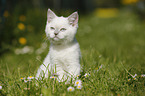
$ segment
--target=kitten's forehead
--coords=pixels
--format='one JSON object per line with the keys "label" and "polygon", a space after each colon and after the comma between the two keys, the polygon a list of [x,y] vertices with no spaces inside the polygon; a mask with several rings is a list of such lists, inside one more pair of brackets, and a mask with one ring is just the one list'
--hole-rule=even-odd
{"label": "kitten's forehead", "polygon": [[52,20],[51,25],[57,27],[61,27],[70,25],[69,24],[68,19],[62,16],[61,17],[57,17]]}

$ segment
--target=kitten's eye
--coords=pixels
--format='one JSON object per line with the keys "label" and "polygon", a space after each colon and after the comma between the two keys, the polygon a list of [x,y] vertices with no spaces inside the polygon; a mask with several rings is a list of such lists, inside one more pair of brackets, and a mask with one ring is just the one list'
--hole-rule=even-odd
{"label": "kitten's eye", "polygon": [[55,28],[54,27],[50,27],[51,30],[55,30]]}
{"label": "kitten's eye", "polygon": [[66,29],[65,28],[61,28],[60,31],[65,31]]}

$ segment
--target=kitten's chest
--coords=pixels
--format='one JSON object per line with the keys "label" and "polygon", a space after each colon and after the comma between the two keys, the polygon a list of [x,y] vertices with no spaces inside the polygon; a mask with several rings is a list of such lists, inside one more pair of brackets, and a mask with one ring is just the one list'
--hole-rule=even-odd
{"label": "kitten's chest", "polygon": [[60,47],[60,50],[56,50],[52,48],[49,53],[50,53],[50,59],[53,64],[57,64],[61,63],[62,64],[69,65],[71,63],[76,61],[77,59],[77,63],[78,62],[80,54],[78,53],[80,53],[79,46],[77,43],[75,46],[72,46],[67,48],[61,49]]}
{"label": "kitten's chest", "polygon": [[69,55],[70,51],[66,50],[61,51],[57,51],[53,50],[51,53],[51,58],[56,59],[61,59],[59,60],[64,59]]}
{"label": "kitten's chest", "polygon": [[61,64],[68,63],[69,60],[70,62],[70,54],[74,54],[70,51],[72,50],[64,49],[66,50],[58,50],[60,51],[52,50],[50,52],[50,59],[53,64]]}

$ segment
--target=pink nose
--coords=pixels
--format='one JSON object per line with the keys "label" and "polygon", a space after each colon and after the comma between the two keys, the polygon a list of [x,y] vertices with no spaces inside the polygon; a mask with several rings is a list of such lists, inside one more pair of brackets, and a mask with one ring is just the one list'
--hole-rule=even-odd
{"label": "pink nose", "polygon": [[56,35],[58,35],[58,33],[53,33]]}
{"label": "pink nose", "polygon": [[56,30],[55,32],[54,30],[54,35],[58,35],[59,32]]}

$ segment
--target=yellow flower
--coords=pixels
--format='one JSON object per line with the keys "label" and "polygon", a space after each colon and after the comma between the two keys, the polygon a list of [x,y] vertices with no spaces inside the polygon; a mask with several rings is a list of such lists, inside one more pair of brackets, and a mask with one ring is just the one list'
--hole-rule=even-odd
{"label": "yellow flower", "polygon": [[122,4],[126,5],[136,3],[140,0],[122,0]]}
{"label": "yellow flower", "polygon": [[9,12],[7,11],[5,11],[3,15],[4,17],[8,17],[9,16]]}
{"label": "yellow flower", "polygon": [[22,14],[19,18],[20,21],[25,21],[26,19],[27,18],[23,15]]}
{"label": "yellow flower", "polygon": [[18,27],[20,30],[24,30],[25,29],[25,25],[23,23],[19,23],[18,26]]}
{"label": "yellow flower", "polygon": [[19,38],[19,43],[23,45],[25,45],[27,41],[24,37],[20,37],[22,38]]}
{"label": "yellow flower", "polygon": [[102,18],[109,18],[116,17],[118,15],[119,11],[117,8],[98,8],[97,10],[96,8],[95,14],[97,17]]}

